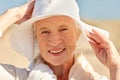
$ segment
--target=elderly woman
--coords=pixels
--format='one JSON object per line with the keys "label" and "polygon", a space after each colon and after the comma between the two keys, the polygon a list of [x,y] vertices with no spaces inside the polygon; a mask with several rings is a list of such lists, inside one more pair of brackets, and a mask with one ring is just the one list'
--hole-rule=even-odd
{"label": "elderly woman", "polygon": [[[82,46],[80,43],[85,41],[89,42],[94,50],[97,57],[109,70],[110,72],[110,80],[120,80],[120,64],[119,60],[120,58],[117,51],[110,40],[101,34],[104,34],[104,31],[86,24],[79,20],[79,10],[75,0],[36,0],[35,4],[34,5],[34,9],[32,14],[32,18],[24,22],[17,27],[16,28],[13,32],[10,39],[11,44],[14,49],[29,59],[31,63],[30,68],[30,70],[22,69],[14,68],[16,67],[1,64],[1,68],[6,72],[7,72],[12,75],[12,77],[16,80],[108,80],[107,78],[102,76],[95,72],[91,65],[88,62],[82,54],[80,50],[81,50]],[[12,23],[17,22],[14,19]],[[12,70],[11,72],[9,71]]]}

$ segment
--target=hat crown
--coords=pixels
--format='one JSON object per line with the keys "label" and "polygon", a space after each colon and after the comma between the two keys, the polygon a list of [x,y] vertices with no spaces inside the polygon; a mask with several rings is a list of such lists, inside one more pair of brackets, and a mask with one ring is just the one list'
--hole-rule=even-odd
{"label": "hat crown", "polygon": [[32,18],[45,15],[45,16],[48,15],[46,16],[55,15],[66,15],[71,17],[77,20],[79,20],[80,19],[79,14],[79,8],[75,0],[36,0],[33,12],[32,17]]}

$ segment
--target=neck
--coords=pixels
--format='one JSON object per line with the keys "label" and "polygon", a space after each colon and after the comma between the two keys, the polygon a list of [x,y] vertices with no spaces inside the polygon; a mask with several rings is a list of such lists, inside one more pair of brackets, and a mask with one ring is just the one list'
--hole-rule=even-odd
{"label": "neck", "polygon": [[55,75],[57,76],[58,80],[68,80],[65,78],[68,78],[70,69],[72,66],[74,62],[74,59],[72,57],[71,59],[67,61],[67,62],[62,65],[57,66],[51,65],[49,65],[54,72]]}

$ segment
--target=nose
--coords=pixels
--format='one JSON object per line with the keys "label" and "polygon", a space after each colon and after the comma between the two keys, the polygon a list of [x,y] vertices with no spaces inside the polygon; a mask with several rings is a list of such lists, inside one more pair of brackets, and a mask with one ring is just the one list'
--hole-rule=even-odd
{"label": "nose", "polygon": [[52,33],[49,37],[49,43],[48,41],[49,45],[53,46],[57,46],[62,42],[61,39],[61,35],[58,33]]}

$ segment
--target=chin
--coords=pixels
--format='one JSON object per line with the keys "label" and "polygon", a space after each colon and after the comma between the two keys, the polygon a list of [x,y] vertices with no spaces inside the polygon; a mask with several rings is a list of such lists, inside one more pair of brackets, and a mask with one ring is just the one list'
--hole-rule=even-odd
{"label": "chin", "polygon": [[63,65],[64,63],[63,64],[60,60],[60,62],[47,62],[48,65],[56,67],[59,66]]}
{"label": "chin", "polygon": [[62,64],[52,64],[52,65],[57,67],[58,66],[64,65]]}

